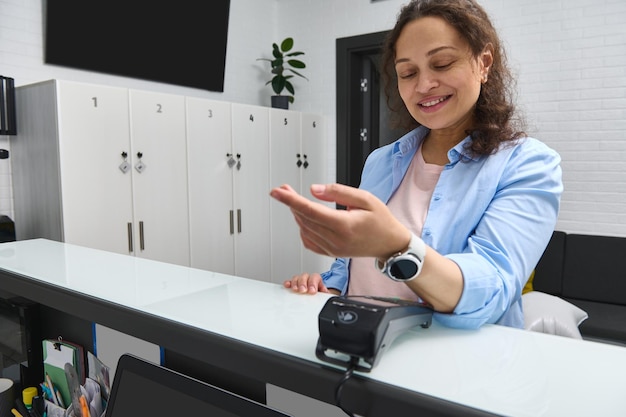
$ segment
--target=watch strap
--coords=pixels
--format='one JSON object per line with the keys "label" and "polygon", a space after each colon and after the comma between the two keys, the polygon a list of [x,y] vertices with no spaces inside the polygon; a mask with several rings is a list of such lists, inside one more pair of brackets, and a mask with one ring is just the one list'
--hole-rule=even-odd
{"label": "watch strap", "polygon": [[[411,239],[407,249],[390,256],[382,265],[378,258],[375,261],[375,265],[378,270],[394,280],[404,282],[412,279],[418,276],[421,271],[422,264],[426,253],[426,244],[422,239],[413,233],[411,233]],[[390,270],[393,264],[398,260],[405,260],[406,262],[407,257],[415,261],[417,268],[416,274],[412,277],[405,279],[399,279],[393,276]]]}

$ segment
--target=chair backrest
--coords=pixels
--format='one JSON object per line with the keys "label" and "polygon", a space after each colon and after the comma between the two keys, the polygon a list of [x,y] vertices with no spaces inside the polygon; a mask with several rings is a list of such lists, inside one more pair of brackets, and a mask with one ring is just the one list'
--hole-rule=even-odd
{"label": "chair backrest", "polygon": [[535,274],[533,284],[533,289],[539,291],[558,296],[562,295],[563,270],[565,259],[566,241],[567,233],[560,231],[554,231],[552,236],[542,256],[535,269]]}
{"label": "chair backrest", "polygon": [[613,304],[626,305],[626,238],[590,235],[568,234],[565,247],[565,261],[563,271],[562,297]]}

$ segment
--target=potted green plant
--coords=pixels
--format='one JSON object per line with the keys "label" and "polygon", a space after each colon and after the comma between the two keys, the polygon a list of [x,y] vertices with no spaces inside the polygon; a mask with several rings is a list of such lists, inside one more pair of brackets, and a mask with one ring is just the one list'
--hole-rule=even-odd
{"label": "potted green plant", "polygon": [[[304,52],[298,51],[292,51],[294,43],[293,38],[287,37],[279,45],[273,42],[272,59],[266,58],[259,58],[256,60],[268,61],[271,66],[271,73],[273,76],[265,85],[271,84],[273,90],[276,95],[272,96],[272,107],[288,109],[288,104],[294,102],[295,89],[293,85],[289,80],[295,76],[298,76],[307,80],[309,79],[297,71],[306,67],[305,63],[299,59],[294,59],[294,57],[304,55]],[[284,95],[280,94],[286,89],[291,95]]]}

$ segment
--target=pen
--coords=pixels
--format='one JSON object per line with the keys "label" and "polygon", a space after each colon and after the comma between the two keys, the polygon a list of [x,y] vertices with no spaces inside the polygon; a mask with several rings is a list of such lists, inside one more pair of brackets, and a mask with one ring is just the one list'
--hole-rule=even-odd
{"label": "pen", "polygon": [[11,409],[12,414],[16,417],[25,417],[20,413],[14,408]]}
{"label": "pen", "polygon": [[90,417],[90,413],[85,396],[83,395],[81,395],[79,400],[81,408],[82,413],[82,417]]}
{"label": "pen", "polygon": [[15,402],[15,408],[18,413],[24,417],[31,417],[30,413],[20,398],[16,398],[14,402]]}
{"label": "pen", "polygon": [[63,401],[60,391],[59,392],[58,388],[54,387],[54,391],[58,404],[61,408],[66,408]]}
{"label": "pen", "polygon": [[47,372],[45,376],[46,378],[46,382],[50,391],[50,394],[51,400],[54,404],[58,406],[60,405],[56,396],[54,387],[48,373]]}
{"label": "pen", "polygon": [[45,398],[52,402],[53,401],[51,392],[46,383],[45,382],[40,384],[40,385],[42,389],[44,399]]}

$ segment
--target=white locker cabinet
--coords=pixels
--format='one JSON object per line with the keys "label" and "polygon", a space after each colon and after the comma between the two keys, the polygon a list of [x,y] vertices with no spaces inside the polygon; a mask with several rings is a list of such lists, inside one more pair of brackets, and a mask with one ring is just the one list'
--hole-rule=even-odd
{"label": "white locker cabinet", "polygon": [[[314,183],[325,183],[326,165],[323,118],[318,115],[275,109],[270,110],[271,164],[271,187],[288,184],[304,196],[311,198],[310,185]],[[318,255],[304,248],[301,242],[298,227],[289,209],[281,203],[271,200],[271,216],[272,280],[279,284],[295,275],[304,272],[322,272],[328,269],[332,261],[329,257]]]}
{"label": "white locker cabinet", "polygon": [[331,262],[302,248],[297,227],[289,210],[269,197],[271,187],[287,182],[307,196],[312,182],[325,182],[326,162],[323,118],[319,115],[197,98],[59,80],[49,81],[17,87],[19,135],[11,139],[16,233],[18,239],[45,238],[177,264],[278,283],[302,271],[322,272]]}
{"label": "white locker cabinet", "polygon": [[269,132],[268,109],[263,107],[228,103],[187,97],[187,122],[191,266],[203,269],[265,281],[270,281],[269,192]]}
{"label": "white locker cabinet", "polygon": [[[17,87],[19,110],[20,135],[11,142],[16,232],[18,240],[41,237],[124,254],[131,254],[161,261],[189,265],[184,108],[180,102],[172,113],[178,113],[163,124],[149,114],[148,108],[156,103],[163,105],[171,97],[133,92],[130,98],[128,89],[56,80]],[[144,168],[140,175],[136,165],[143,160]],[[136,152],[146,154],[142,159],[137,159]],[[174,170],[183,171],[182,179]],[[140,240],[143,225],[144,241]],[[171,102],[167,102],[168,116]]]}
{"label": "white locker cabinet", "polygon": [[[270,116],[271,156],[270,155],[271,187],[276,187],[286,183],[301,193],[301,170],[304,158],[302,154],[300,137],[301,125],[301,113],[287,110],[271,109]],[[271,221],[272,281],[278,283],[290,278],[294,275],[302,272],[302,254],[300,237],[297,225],[289,208],[283,204],[272,199],[271,204]]]}
{"label": "white locker cabinet", "polygon": [[137,256],[186,266],[189,266],[189,230],[188,209],[185,101],[183,96],[144,91],[130,90],[130,118],[133,167],[132,171],[134,215],[134,252]]}
{"label": "white locker cabinet", "polygon": [[[301,177],[301,193],[311,199],[310,190],[311,184],[323,184],[327,183],[327,158],[325,134],[326,127],[323,116],[317,114],[303,113],[301,117],[301,153],[303,156],[303,164],[300,169]],[[303,248],[302,267],[302,272],[323,272],[328,270],[335,258],[319,255]],[[328,207],[333,208],[336,206],[332,203],[325,203]]]}
{"label": "white locker cabinet", "polygon": [[234,241],[235,217],[233,202],[233,174],[236,157],[233,153],[231,125],[231,103],[188,97],[186,101],[189,199],[191,267],[233,275],[235,271]]}
{"label": "white locker cabinet", "polygon": [[122,253],[128,253],[129,241],[127,225],[132,222],[132,210],[131,177],[118,168],[131,151],[130,146],[128,90],[124,89],[60,81],[47,81],[41,83],[20,87],[16,91],[19,107],[17,113],[21,133],[11,141],[16,233],[18,240],[41,237]]}
{"label": "white locker cabinet", "polygon": [[234,225],[233,234],[235,246],[235,275],[271,282],[270,218],[269,141],[269,109],[265,107],[232,103],[232,153],[236,162],[232,169],[233,175],[233,205]]}

